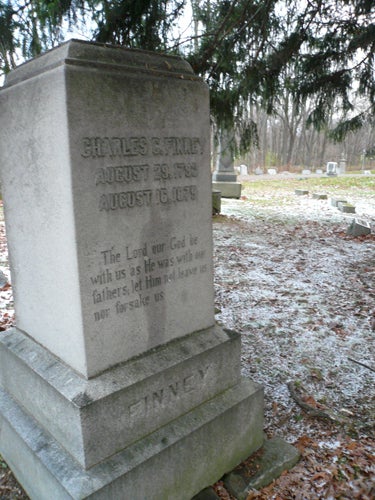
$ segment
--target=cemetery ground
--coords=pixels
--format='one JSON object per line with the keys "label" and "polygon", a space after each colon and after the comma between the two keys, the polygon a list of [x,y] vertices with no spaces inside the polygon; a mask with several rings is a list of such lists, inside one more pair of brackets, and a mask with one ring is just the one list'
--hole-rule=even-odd
{"label": "cemetery ground", "polygon": [[[241,200],[222,200],[222,214],[214,217],[216,319],[225,327],[242,333],[242,366],[243,374],[262,384],[265,391],[265,433],[268,437],[279,436],[297,447],[301,453],[301,461],[268,486],[249,494],[249,499],[371,499],[375,497],[375,441],[374,437],[375,399],[375,176],[348,175],[331,178],[279,175],[271,178],[242,178],[243,190]],[[27,498],[0,456],[0,499],[22,499]],[[5,277],[1,283],[0,329],[7,329],[14,321],[11,286]],[[353,237],[346,234],[353,217],[367,220],[372,226],[373,233],[367,236]],[[1,211],[0,232],[0,270],[9,278],[5,231]],[[331,205],[329,197],[343,197],[356,208],[356,215],[344,213]],[[233,499],[221,480],[214,487],[220,499]],[[314,199],[312,193],[326,193],[329,199]],[[308,195],[296,196],[295,189],[308,190]],[[240,466],[251,471],[251,460]]]}

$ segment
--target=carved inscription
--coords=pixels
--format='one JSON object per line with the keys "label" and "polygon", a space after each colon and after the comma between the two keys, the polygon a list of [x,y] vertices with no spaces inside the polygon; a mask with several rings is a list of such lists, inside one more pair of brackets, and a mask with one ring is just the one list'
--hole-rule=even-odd
{"label": "carved inscription", "polygon": [[98,168],[96,172],[96,185],[103,184],[126,183],[132,183],[142,181],[147,181],[149,178],[149,172],[150,168],[148,164],[143,164],[139,165],[125,165],[121,166],[111,167]]}
{"label": "carved inscription", "polygon": [[161,411],[172,407],[177,401],[188,397],[189,398],[197,391],[202,391],[203,386],[207,384],[210,373],[210,365],[203,365],[202,367],[193,372],[182,375],[169,383],[159,387],[155,390],[143,395],[129,404],[127,408],[127,415],[130,426],[134,420],[138,421],[143,418],[155,416]]}
{"label": "carved inscription", "polygon": [[[90,160],[101,160],[101,162],[116,161],[114,164],[97,166],[94,171],[95,186],[102,191],[99,196],[98,207],[99,211],[109,212],[119,210],[127,210],[148,207],[194,202],[198,196],[198,187],[196,182],[199,175],[198,162],[194,159],[203,154],[203,145],[200,139],[196,137],[145,137],[86,137],[82,139],[81,150],[81,157]],[[113,192],[108,192],[108,187],[113,188]]]}
{"label": "carved inscription", "polygon": [[[98,213],[130,212],[155,208],[161,208],[183,203],[195,203],[200,192],[198,187],[200,158],[203,153],[203,141],[197,137],[157,137],[135,136],[133,137],[84,137],[81,142],[81,157],[87,161],[92,171],[93,188],[98,197]],[[92,303],[94,307],[94,322],[102,322],[119,315],[126,315],[164,301],[168,286],[175,282],[186,280],[207,272],[209,259],[197,236],[190,234],[172,234],[165,240],[149,242],[145,241],[134,247],[127,243],[120,247],[116,242],[109,248],[104,248],[99,255],[97,264],[99,272],[95,275],[89,276],[89,286]]]}
{"label": "carved inscription", "polygon": [[95,275],[89,277],[91,289],[92,302],[96,309],[94,316],[94,321],[103,321],[114,315],[125,315],[137,310],[144,309],[153,304],[162,302],[165,298],[166,289],[170,284],[209,272],[208,263],[209,257],[200,244],[199,237],[191,233],[183,235],[173,235],[165,241],[145,242],[139,246],[124,245],[123,247],[112,247],[101,251],[99,267],[103,270]]}
{"label": "carved inscription", "polygon": [[81,155],[85,158],[125,158],[150,155],[155,156],[162,156],[191,155],[202,154],[202,145],[200,139],[195,137],[149,137],[139,137],[83,137]]}

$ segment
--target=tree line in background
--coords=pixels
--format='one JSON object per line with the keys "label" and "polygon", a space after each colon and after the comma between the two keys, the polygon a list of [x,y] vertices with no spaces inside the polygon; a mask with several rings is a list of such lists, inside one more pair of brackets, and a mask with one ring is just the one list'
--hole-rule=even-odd
{"label": "tree line in background", "polygon": [[349,164],[363,163],[374,155],[375,135],[374,114],[375,108],[375,4],[372,0],[0,0],[0,73],[5,74],[20,62],[57,45],[69,37],[71,31],[82,31],[89,40],[180,55],[188,60],[196,73],[206,81],[210,88],[212,123],[215,136],[228,129],[233,130],[233,153],[258,166],[280,166],[301,165],[321,168],[325,161],[345,156]]}
{"label": "tree line in background", "polygon": [[346,160],[346,170],[362,170],[375,169],[375,147],[370,147],[375,144],[375,128],[371,122],[357,130],[347,132],[340,142],[334,141],[329,131],[335,126],[335,119],[333,115],[327,129],[319,130],[312,126],[307,126],[308,109],[289,106],[289,99],[284,96],[279,100],[285,99],[284,105],[280,104],[275,113],[270,115],[258,107],[253,111],[259,135],[260,148],[252,148],[238,159],[236,163],[245,163],[252,170],[258,167],[276,167],[282,170],[291,170],[300,171],[305,168],[325,170],[326,162],[331,161],[339,163],[342,159]]}

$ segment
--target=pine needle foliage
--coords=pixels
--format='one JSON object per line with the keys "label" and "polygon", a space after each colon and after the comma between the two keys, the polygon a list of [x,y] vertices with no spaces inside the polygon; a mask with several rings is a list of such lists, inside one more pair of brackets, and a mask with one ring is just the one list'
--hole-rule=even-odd
{"label": "pine needle foliage", "polygon": [[[293,105],[302,108],[308,101],[310,112],[306,122],[319,130],[326,130],[335,115],[337,124],[330,134],[338,142],[349,132],[371,124],[375,115],[375,5],[373,0],[245,0],[8,0],[0,0],[0,74],[9,72],[20,58],[29,58],[63,41],[69,29],[81,23],[91,27],[89,38],[95,41],[182,55],[188,60],[197,74],[201,75],[210,87],[212,119],[217,128],[235,128],[238,151],[245,151],[258,142],[257,129],[251,113],[251,106],[261,106],[270,114],[275,113],[284,92],[293,98]],[[177,31],[176,26],[186,10],[187,5],[191,5],[195,31],[185,38]]]}

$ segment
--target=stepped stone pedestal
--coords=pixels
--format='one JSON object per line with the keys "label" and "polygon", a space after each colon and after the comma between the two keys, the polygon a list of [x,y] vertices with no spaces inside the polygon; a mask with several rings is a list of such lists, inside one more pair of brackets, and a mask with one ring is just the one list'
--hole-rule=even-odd
{"label": "stepped stone pedestal", "polygon": [[0,94],[0,158],[5,213],[17,323],[16,327],[0,334],[0,452],[32,499],[156,499],[187,500],[214,482],[263,444],[263,394],[261,386],[240,376],[240,335],[215,325],[212,261],[212,196],[211,192],[208,89],[182,59],[73,40],[13,70]]}

